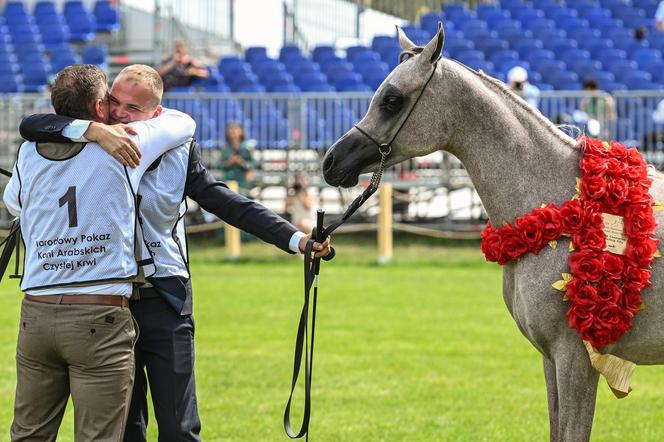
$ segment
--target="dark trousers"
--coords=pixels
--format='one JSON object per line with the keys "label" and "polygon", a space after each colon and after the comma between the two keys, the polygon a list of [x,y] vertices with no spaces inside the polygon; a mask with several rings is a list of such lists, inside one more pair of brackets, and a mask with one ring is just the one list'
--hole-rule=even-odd
{"label": "dark trousers", "polygon": [[138,324],[140,333],[135,349],[136,361],[136,370],[133,394],[124,438],[125,442],[146,442],[146,430],[148,419],[147,388],[149,383],[159,433],[159,442],[169,442],[200,441],[200,419],[198,413],[195,389],[194,368],[194,322],[190,315],[180,315],[161,298],[131,301],[131,310]]}

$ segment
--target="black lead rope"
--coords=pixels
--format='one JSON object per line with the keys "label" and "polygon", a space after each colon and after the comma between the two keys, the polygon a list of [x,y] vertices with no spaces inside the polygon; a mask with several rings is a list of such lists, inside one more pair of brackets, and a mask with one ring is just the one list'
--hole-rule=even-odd
{"label": "black lead rope", "polygon": [[[289,438],[296,439],[306,435],[306,442],[309,438],[309,426],[311,414],[311,395],[315,325],[318,284],[318,277],[320,269],[320,258],[312,257],[314,243],[323,241],[350,218],[377,190],[381,180],[386,158],[391,152],[391,146],[409,118],[436,71],[437,61],[430,75],[405,118],[391,139],[389,143],[381,144],[356,124],[356,129],[376,145],[381,156],[379,167],[373,174],[369,185],[349,206],[340,218],[324,229],[324,211],[319,209],[317,213],[317,226],[313,229],[311,237],[305,248],[304,257],[304,302],[300,317],[295,345],[294,360],[291,390],[284,414],[284,428]],[[290,410],[294,392],[301,369],[303,355],[304,357],[304,409],[301,427],[296,434],[293,430],[290,420]],[[311,330],[309,333],[309,312],[311,287],[314,287],[311,314]],[[331,248],[331,253],[322,259],[329,261],[335,256],[335,251]]]}

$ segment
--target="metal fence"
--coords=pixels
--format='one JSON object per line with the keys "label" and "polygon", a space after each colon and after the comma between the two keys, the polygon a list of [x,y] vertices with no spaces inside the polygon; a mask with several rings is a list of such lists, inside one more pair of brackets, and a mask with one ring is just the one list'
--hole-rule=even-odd
{"label": "metal fence", "polygon": [[[238,121],[246,130],[257,164],[258,188],[283,187],[295,173],[306,174],[311,185],[322,190],[326,187],[321,177],[320,163],[325,150],[362,118],[368,108],[372,94],[368,93],[328,93],[322,94],[172,94],[165,97],[162,104],[189,113],[197,122],[196,137],[204,148],[204,162],[218,177],[223,178],[219,148],[224,145],[226,125]],[[589,134],[639,147],[649,162],[659,167],[664,166],[664,105],[658,106],[664,99],[664,92],[617,92],[608,98],[605,93],[559,92],[542,92],[539,103],[539,110],[555,123],[573,125]],[[476,197],[468,198],[472,193],[471,183],[461,165],[450,155],[437,152],[405,162],[390,169],[385,175],[385,180],[392,181],[397,191],[402,191],[403,217],[468,217],[476,220],[481,210]],[[0,167],[12,168],[18,146],[22,141],[18,132],[19,123],[24,116],[34,113],[51,111],[48,96],[22,94],[0,96]],[[339,199],[334,194],[330,200],[341,202],[353,195],[341,193]],[[458,191],[461,197],[453,198],[453,193]],[[0,223],[7,218],[0,214]],[[399,216],[399,208],[394,213]]]}

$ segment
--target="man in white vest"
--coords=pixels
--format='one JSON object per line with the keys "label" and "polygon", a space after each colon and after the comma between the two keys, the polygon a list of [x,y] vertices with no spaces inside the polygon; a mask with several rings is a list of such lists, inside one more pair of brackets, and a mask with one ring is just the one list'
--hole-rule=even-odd
{"label": "man in white vest", "polygon": [[[197,201],[203,208],[227,222],[291,253],[301,253],[310,237],[265,207],[229,190],[224,183],[216,181],[200,162],[201,152],[198,143],[188,143],[168,152],[151,165],[141,181],[139,192],[141,199],[140,209],[146,241],[154,257],[156,273],[148,279],[152,287],[141,287],[129,304],[141,331],[136,347],[136,381],[124,440],[128,442],[145,441],[148,416],[147,389],[149,383],[161,442],[200,441],[200,426],[195,389],[194,366],[194,332],[192,293],[188,262],[186,233],[184,227],[185,195]],[[116,124],[148,119],[154,116],[147,104],[162,94],[141,86],[149,74],[130,66],[121,72],[112,85],[110,97],[111,120]],[[66,141],[69,129],[80,126],[81,121],[50,115],[36,115],[28,118],[20,125],[23,138],[41,141]],[[137,152],[122,137],[110,133],[105,141],[117,160],[133,166],[138,160]],[[329,254],[329,240],[314,245],[319,257]],[[141,164],[146,162],[144,155]]]}
{"label": "man in white vest", "polygon": [[[131,124],[134,142],[141,145],[144,163],[133,169],[128,169],[112,159],[98,144],[70,142],[62,145],[27,142],[20,147],[12,177],[4,192],[4,201],[10,212],[19,218],[25,246],[24,274],[20,284],[25,296],[22,305],[16,357],[17,381],[13,421],[10,432],[12,441],[54,441],[70,394],[74,405],[75,439],[83,441],[122,441],[134,375],[134,348],[136,332],[128,304],[141,259],[135,255],[135,244],[142,243],[136,209],[136,192],[141,178],[150,163],[167,151],[187,141],[194,134],[195,124],[191,118],[179,112],[170,111],[156,119]],[[108,79],[100,69],[91,65],[73,65],[59,73],[53,85],[51,99],[56,113],[74,118],[97,121],[108,120]],[[94,123],[85,133],[94,137],[100,127]]]}

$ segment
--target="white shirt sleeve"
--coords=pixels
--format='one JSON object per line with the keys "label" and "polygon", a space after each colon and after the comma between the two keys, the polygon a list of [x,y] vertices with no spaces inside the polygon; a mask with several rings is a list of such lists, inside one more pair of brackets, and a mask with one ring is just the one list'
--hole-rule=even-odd
{"label": "white shirt sleeve", "polygon": [[299,243],[301,239],[302,238],[307,235],[305,233],[298,231],[293,234],[289,242],[289,249],[294,252],[297,253],[301,253],[300,249],[299,248]]}
{"label": "white shirt sleeve", "polygon": [[14,216],[20,216],[21,211],[21,207],[19,201],[20,185],[20,181],[18,173],[16,163],[12,170],[12,176],[6,186],[4,191],[3,198],[5,205],[10,213]]}
{"label": "white shirt sleeve", "polygon": [[179,111],[168,109],[164,109],[160,115],[149,120],[133,122],[129,124],[138,134],[132,137],[141,150],[142,154],[139,167],[127,169],[132,184],[137,188],[141,177],[150,165],[165,152],[183,144],[192,138],[195,132],[196,124],[190,116]]}
{"label": "white shirt sleeve", "polygon": [[63,136],[68,138],[74,142],[86,142],[90,141],[84,137],[84,134],[87,130],[92,122],[88,120],[77,120],[79,119],[73,121],[63,128],[62,133]]}

